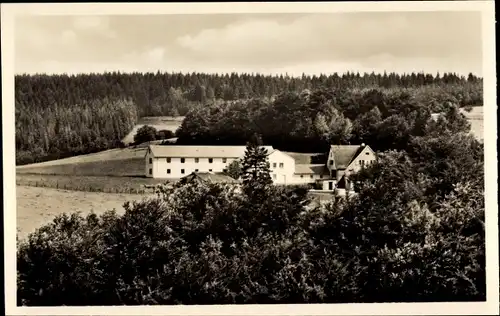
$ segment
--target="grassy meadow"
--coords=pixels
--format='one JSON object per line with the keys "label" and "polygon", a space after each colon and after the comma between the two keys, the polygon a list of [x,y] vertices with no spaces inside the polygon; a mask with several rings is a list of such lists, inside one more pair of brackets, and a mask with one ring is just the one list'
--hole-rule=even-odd
{"label": "grassy meadow", "polygon": [[142,117],[139,121],[134,127],[122,140],[123,143],[127,144],[133,143],[134,139],[134,135],[136,134],[138,129],[145,125],[153,126],[157,131],[164,130],[169,130],[175,133],[177,129],[182,123],[184,117],[180,116],[177,117],[161,116],[158,117]]}
{"label": "grassy meadow", "polygon": [[25,239],[27,235],[43,225],[48,223],[57,215],[67,212],[71,213],[76,212],[82,212],[82,214],[87,214],[93,212],[97,214],[101,214],[108,210],[116,209],[117,213],[122,213],[124,210],[122,206],[126,201],[140,200],[145,195],[123,194],[116,194],[92,192],[72,191],[57,189],[19,185],[16,187],[17,205],[17,234],[19,239]]}

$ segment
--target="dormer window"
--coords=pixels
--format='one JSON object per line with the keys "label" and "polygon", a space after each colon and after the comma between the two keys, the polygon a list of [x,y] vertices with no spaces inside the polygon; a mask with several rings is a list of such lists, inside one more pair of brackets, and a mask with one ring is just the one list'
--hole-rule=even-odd
{"label": "dormer window", "polygon": [[330,160],[329,163],[330,166],[334,165],[333,164],[333,160]]}

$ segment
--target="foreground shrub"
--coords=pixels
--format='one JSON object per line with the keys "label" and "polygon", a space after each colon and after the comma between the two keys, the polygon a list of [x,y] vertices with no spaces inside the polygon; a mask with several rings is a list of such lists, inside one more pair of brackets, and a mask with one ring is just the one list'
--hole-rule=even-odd
{"label": "foreground shrub", "polygon": [[[125,212],[121,217],[110,211],[99,218],[92,214],[84,218],[77,214],[60,216],[31,235],[28,240],[20,243],[18,254],[18,304],[37,305],[235,304],[368,302],[467,301],[485,299],[484,198],[483,174],[461,176],[456,166],[471,165],[469,159],[481,165],[476,150],[467,150],[468,159],[456,154],[446,173],[436,172],[433,160],[426,163],[422,156],[428,156],[435,141],[420,140],[420,150],[410,153],[393,151],[380,155],[378,161],[353,177],[358,191],[353,197],[343,198],[334,196],[330,203],[312,208],[306,186],[274,186],[261,171],[268,168],[266,155],[253,145],[247,147],[248,162],[243,166],[243,188],[230,185],[194,183],[160,185],[155,196],[138,202],[124,204]],[[456,174],[455,182],[439,190],[433,190],[444,175]]]}

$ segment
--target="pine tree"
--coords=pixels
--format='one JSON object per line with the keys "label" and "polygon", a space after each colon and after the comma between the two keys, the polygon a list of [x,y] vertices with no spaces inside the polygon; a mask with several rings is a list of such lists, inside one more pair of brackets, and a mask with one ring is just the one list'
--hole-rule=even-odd
{"label": "pine tree", "polygon": [[262,147],[262,141],[260,137],[254,136],[247,144],[245,155],[242,164],[242,170],[243,190],[252,201],[257,201],[263,197],[268,190],[269,186],[273,184],[270,174],[270,165],[267,156],[268,154],[266,149]]}

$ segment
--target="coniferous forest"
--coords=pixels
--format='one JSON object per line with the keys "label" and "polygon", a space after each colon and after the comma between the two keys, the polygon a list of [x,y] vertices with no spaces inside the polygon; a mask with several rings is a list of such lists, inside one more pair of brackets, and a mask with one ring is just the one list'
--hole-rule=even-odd
{"label": "coniferous forest", "polygon": [[[391,149],[406,141],[404,135],[397,139],[380,139],[391,130],[399,130],[407,125],[416,125],[413,116],[445,111],[452,107],[482,106],[482,79],[471,74],[466,77],[446,73],[434,75],[421,73],[405,74],[365,74],[353,73],[298,77],[239,74],[212,75],[196,73],[187,74],[153,73],[116,73],[71,75],[19,75],[15,77],[16,163],[23,164],[94,152],[119,146],[120,142],[141,116],[187,116],[179,132],[180,143],[241,143],[250,134],[256,132],[262,135],[265,142],[284,150],[307,151],[322,149],[326,143],[345,143],[357,141],[376,141]],[[325,133],[334,126],[334,133]],[[373,127],[372,121],[377,121],[377,127]],[[269,125],[277,129],[269,131]],[[296,144],[292,149],[288,144],[292,143]],[[271,124],[278,119],[280,124]],[[378,139],[372,139],[376,133]]]}

